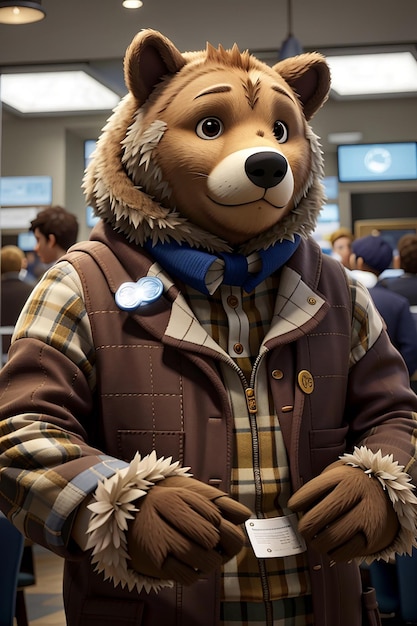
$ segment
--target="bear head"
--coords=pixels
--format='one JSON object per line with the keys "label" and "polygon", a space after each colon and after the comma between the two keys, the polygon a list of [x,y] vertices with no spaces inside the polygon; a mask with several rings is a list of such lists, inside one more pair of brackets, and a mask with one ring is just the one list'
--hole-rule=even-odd
{"label": "bear head", "polygon": [[95,213],[140,246],[147,240],[186,242],[192,246],[214,251],[238,250],[247,254],[285,239],[293,240],[295,234],[306,236],[314,230],[323,202],[323,160],[319,140],[307,123],[327,98],[330,86],[329,70],[324,58],[319,53],[307,53],[281,61],[271,67],[234,45],[230,50],[208,44],[205,51],[180,53],[172,42],[158,32],[148,29],[137,34],[127,50],[124,63],[125,81],[129,91],[114,110],[102,132],[83,181],[88,203],[94,207]]}

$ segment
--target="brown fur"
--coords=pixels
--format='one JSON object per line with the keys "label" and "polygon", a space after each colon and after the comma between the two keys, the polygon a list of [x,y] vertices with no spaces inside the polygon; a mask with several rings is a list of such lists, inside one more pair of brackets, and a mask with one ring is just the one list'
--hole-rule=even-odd
{"label": "brown fur", "polygon": [[[329,71],[321,55],[312,53],[283,61],[271,68],[246,52],[240,52],[235,44],[230,50],[208,44],[205,51],[180,53],[170,41],[155,31],[147,30],[138,34],[128,48],[125,59],[125,75],[129,93],[118,105],[104,128],[91,163],[85,174],[84,185],[88,203],[93,205],[97,214],[139,245],[150,236],[154,241],[172,238],[211,250],[227,250],[237,244],[246,252],[268,246],[278,240],[293,237],[296,232],[306,237],[314,228],[323,201],[321,181],[323,165],[319,142],[307,122],[326,99],[329,88]],[[208,199],[207,183],[215,167],[230,155],[246,149],[265,148],[281,152],[288,162],[294,179],[294,192],[279,211],[261,200],[237,202],[227,200],[225,209]],[[196,125],[204,115],[222,117],[226,131],[218,140],[201,140],[196,134]],[[278,144],[272,130],[275,119],[283,115],[292,129],[288,142]]]}

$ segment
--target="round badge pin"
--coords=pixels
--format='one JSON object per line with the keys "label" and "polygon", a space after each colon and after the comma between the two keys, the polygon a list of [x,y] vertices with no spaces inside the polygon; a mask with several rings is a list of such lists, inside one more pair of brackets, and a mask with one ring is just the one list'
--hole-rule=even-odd
{"label": "round badge pin", "polygon": [[159,299],[163,292],[163,283],[158,277],[145,277],[138,280],[136,283],[130,282],[123,283],[116,292],[115,297],[116,304],[121,310],[130,311],[134,311],[140,307],[150,304]]}

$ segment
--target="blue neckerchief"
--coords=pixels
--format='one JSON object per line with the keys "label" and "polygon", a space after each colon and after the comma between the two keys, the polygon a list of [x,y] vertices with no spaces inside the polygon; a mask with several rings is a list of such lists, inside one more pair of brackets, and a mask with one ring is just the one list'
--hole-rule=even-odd
{"label": "blue neckerchief", "polygon": [[253,274],[248,271],[248,264],[245,256],[237,253],[224,253],[214,254],[194,248],[185,243],[169,242],[158,242],[154,246],[150,240],[145,242],[144,247],[167,272],[173,276],[180,279],[186,284],[205,294],[209,294],[205,280],[208,269],[219,257],[225,262],[223,284],[237,286],[241,286],[248,294],[261,282],[284,264],[290,258],[297,248],[301,240],[300,236],[296,235],[294,241],[284,240],[270,247],[266,250],[258,250],[262,265],[261,271]]}

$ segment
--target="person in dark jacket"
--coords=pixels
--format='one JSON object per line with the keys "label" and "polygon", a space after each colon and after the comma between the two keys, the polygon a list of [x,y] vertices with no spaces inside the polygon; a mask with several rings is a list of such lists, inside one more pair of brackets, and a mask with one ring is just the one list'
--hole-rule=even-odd
{"label": "person in dark jacket", "polygon": [[[1,327],[5,329],[14,327],[23,306],[33,289],[34,283],[24,279],[22,272],[24,268],[25,254],[18,246],[10,245],[6,245],[1,248],[0,255],[1,277]],[[6,331],[2,336],[2,359],[5,360],[11,339],[11,333]]]}
{"label": "person in dark jacket", "polygon": [[417,368],[417,329],[410,310],[409,302],[406,297],[387,289],[378,279],[381,273],[390,267],[393,259],[393,250],[388,242],[380,235],[369,235],[355,240],[352,244],[352,250],[355,257],[353,261],[356,270],[355,277],[363,281],[365,285],[369,287],[370,294],[378,310],[386,324],[389,337],[404,359],[411,377]]}
{"label": "person in dark jacket", "polygon": [[408,299],[410,306],[417,306],[417,234],[409,233],[400,238],[398,242],[398,260],[400,268],[403,272],[401,275],[384,279],[381,283],[389,289],[404,296]]}

